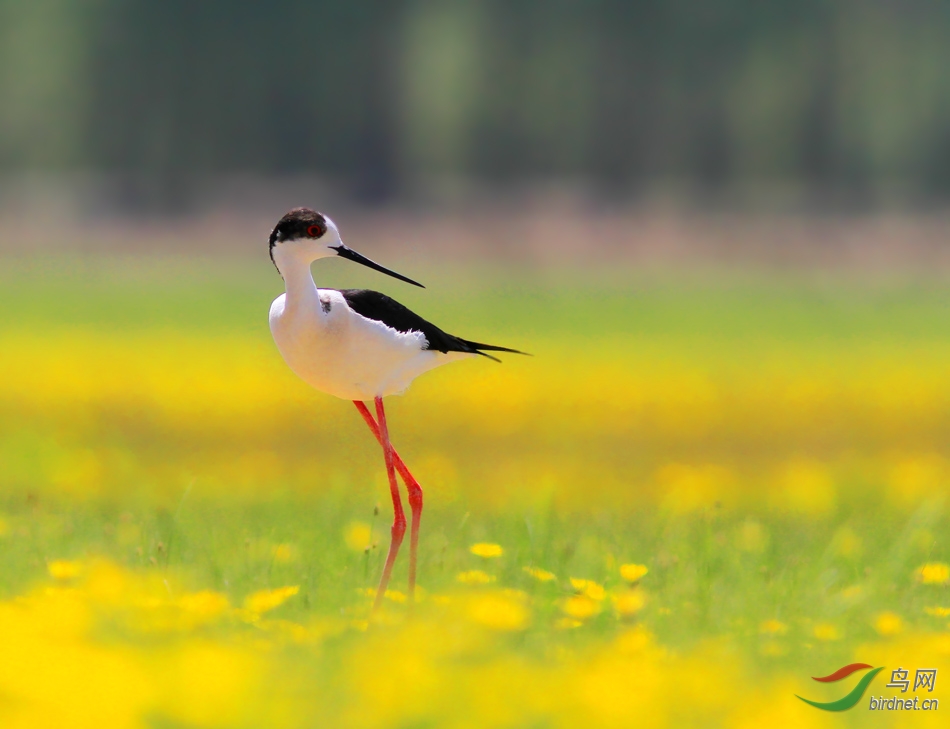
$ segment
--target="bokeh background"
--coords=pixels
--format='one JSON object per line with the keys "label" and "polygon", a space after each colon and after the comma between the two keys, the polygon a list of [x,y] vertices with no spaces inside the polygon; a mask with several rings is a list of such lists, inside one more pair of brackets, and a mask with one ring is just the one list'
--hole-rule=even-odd
{"label": "bokeh background", "polygon": [[909,203],[938,205],[950,186],[950,89],[945,74],[950,18],[939,2],[720,2],[697,6],[686,2],[293,2],[152,3],[133,0],[14,2],[2,3],[1,160],[4,170],[101,175],[107,203],[120,209],[171,211],[195,209],[217,176],[316,176],[331,182],[336,193],[370,204],[412,201],[464,202],[472,190],[564,181],[594,200],[622,202],[666,194],[709,204],[805,205],[822,210],[866,210]]}
{"label": "bokeh background", "polygon": [[[0,670],[0,724],[13,727],[610,726],[883,726],[927,717],[868,710],[868,696],[898,696],[884,685],[894,668],[938,668],[936,688],[905,695],[940,699],[950,655],[946,496],[950,493],[950,245],[950,7],[925,0],[642,2],[143,2],[139,0],[0,0]],[[287,370],[270,340],[265,312],[283,287],[264,244],[278,216],[297,204],[330,213],[348,245],[428,285],[423,292],[338,260],[314,265],[319,285],[379,288],[456,334],[531,351],[534,357],[460,363],[429,374],[388,405],[394,442],[426,490],[418,606],[408,606],[404,554],[381,613],[368,612],[387,545],[390,508],[381,456],[351,405],[310,390]],[[811,680],[855,661],[885,668],[851,713],[827,714],[798,701],[840,699],[856,680],[821,686]]]}

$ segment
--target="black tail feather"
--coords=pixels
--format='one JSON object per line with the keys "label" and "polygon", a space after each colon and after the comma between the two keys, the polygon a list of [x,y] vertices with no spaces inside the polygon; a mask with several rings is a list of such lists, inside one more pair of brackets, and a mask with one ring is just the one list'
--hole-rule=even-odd
{"label": "black tail feather", "polygon": [[475,353],[498,362],[502,361],[496,357],[486,354],[486,351],[495,351],[531,356],[530,354],[515,349],[494,345],[475,342],[468,340],[460,339],[461,342],[468,347]]}

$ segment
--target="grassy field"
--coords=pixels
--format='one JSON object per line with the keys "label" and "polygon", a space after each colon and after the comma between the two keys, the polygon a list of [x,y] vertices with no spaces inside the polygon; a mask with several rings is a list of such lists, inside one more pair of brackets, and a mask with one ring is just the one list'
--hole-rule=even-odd
{"label": "grassy field", "polygon": [[[937,280],[727,272],[427,270],[386,261],[431,286],[422,292],[329,262],[319,268],[327,285],[379,287],[454,333],[530,351],[534,357],[458,363],[427,375],[387,406],[394,443],[427,491],[419,555],[422,598],[412,610],[405,600],[406,554],[401,555],[384,611],[370,620],[369,608],[388,543],[391,512],[381,454],[351,404],[311,391],[287,370],[270,340],[265,312],[282,283],[266,260],[218,266],[201,259],[99,257],[55,262],[8,258],[0,268],[0,716],[3,727],[640,727],[937,725],[945,711],[868,711],[870,696],[938,698],[950,676],[950,609],[946,501],[950,486],[950,292]],[[817,710],[794,696],[829,702],[849,692],[856,678],[825,684],[810,680],[854,661],[885,667],[856,707],[842,714]],[[884,688],[897,668],[938,668],[935,691]]]}

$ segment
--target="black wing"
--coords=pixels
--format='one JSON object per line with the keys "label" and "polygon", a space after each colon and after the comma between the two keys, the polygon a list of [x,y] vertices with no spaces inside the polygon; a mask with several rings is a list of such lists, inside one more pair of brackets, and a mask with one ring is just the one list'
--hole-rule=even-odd
{"label": "black wing", "polygon": [[481,355],[499,361],[481,350],[496,351],[525,354],[517,350],[474,342],[450,335],[393,299],[376,291],[359,289],[339,290],[351,309],[364,317],[378,321],[393,329],[405,333],[417,331],[423,333],[426,340],[426,349],[444,352],[463,352]]}

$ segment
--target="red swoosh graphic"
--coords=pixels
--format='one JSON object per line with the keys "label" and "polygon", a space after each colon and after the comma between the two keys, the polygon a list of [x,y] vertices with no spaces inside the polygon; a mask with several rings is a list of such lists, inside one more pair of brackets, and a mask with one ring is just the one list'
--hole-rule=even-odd
{"label": "red swoosh graphic", "polygon": [[812,677],[814,681],[825,682],[832,682],[840,680],[859,670],[873,667],[869,664],[863,663],[852,663],[841,668],[829,675],[821,677]]}

